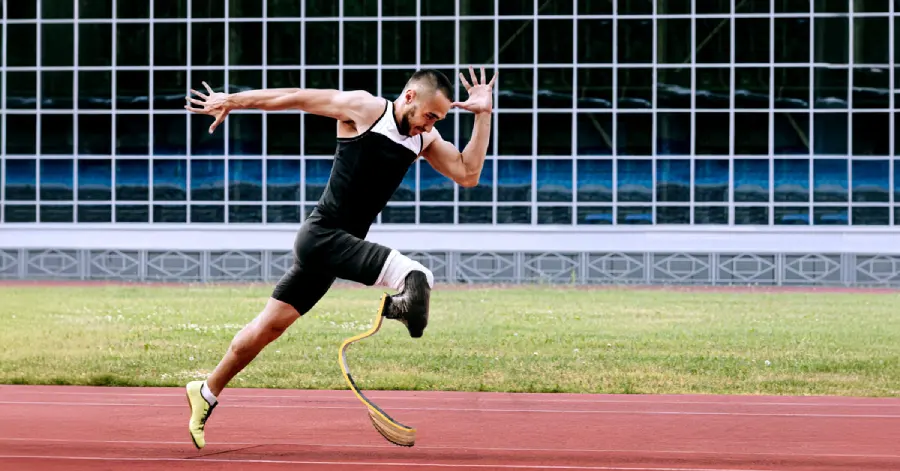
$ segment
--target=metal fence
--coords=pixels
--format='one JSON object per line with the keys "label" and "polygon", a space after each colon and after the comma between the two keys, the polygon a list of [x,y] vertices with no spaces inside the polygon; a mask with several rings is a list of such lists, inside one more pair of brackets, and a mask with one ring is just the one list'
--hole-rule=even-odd
{"label": "metal fence", "polygon": [[[514,284],[537,283],[581,285],[638,284],[810,286],[900,286],[900,255],[752,253],[600,253],[447,251],[406,253],[432,270],[438,283],[505,283]],[[0,279],[63,280],[107,280],[131,282],[188,282],[211,283],[240,282],[276,282],[292,264],[291,253],[286,251],[203,251],[6,249],[0,251]]]}

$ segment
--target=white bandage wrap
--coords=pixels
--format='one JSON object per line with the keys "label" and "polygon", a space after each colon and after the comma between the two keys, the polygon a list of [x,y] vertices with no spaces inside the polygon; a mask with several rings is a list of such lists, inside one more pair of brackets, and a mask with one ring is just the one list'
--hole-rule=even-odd
{"label": "white bandage wrap", "polygon": [[402,291],[405,285],[405,280],[408,274],[415,270],[423,272],[426,276],[428,284],[430,288],[434,288],[434,277],[432,272],[422,264],[400,253],[396,250],[392,250],[383,266],[380,274],[374,286],[387,287],[398,291]]}

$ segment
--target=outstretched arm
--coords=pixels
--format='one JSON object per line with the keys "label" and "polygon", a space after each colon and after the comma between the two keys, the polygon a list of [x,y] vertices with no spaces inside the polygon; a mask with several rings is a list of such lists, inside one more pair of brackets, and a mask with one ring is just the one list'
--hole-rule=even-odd
{"label": "outstretched arm", "polygon": [[[366,91],[342,91],[329,89],[280,88],[252,90],[229,94],[214,92],[206,82],[202,82],[208,93],[206,94],[191,89],[191,93],[200,98],[186,97],[189,104],[185,105],[185,109],[198,114],[206,114],[215,118],[209,129],[210,134],[220,125],[231,111],[239,109],[258,109],[266,111],[277,111],[295,109],[322,116],[330,117],[343,122],[357,122],[377,100]],[[192,107],[191,104],[201,106],[201,108]],[[380,107],[380,102],[374,105]]]}
{"label": "outstretched arm", "polygon": [[483,113],[475,116],[475,123],[471,139],[461,152],[453,143],[444,140],[436,128],[432,131],[433,140],[427,148],[421,154],[434,169],[463,187],[473,187],[477,185],[483,168],[490,136],[491,118],[491,113]]}
{"label": "outstretched arm", "polygon": [[431,133],[430,142],[422,152],[422,156],[439,172],[463,187],[472,187],[477,185],[483,168],[490,137],[492,114],[492,88],[496,78],[496,73],[490,82],[486,82],[484,67],[481,68],[481,84],[475,76],[474,70],[470,67],[470,73],[474,85],[470,85],[461,72],[460,79],[470,95],[466,102],[453,102],[453,107],[472,111],[475,115],[473,130],[470,140],[461,153],[455,145],[444,140],[436,128]]}

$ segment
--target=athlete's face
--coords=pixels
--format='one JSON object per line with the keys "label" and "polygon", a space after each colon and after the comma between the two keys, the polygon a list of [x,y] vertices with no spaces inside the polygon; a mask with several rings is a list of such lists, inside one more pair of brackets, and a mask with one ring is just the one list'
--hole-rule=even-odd
{"label": "athlete's face", "polygon": [[413,136],[431,131],[435,123],[445,118],[451,108],[452,102],[440,92],[436,92],[424,94],[418,94],[413,91],[407,91],[404,96],[406,107],[402,115],[400,126],[400,132],[408,136]]}

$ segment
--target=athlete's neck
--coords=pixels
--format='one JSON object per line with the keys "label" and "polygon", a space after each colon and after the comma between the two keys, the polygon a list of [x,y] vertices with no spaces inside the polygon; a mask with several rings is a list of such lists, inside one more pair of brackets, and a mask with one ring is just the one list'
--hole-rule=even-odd
{"label": "athlete's neck", "polygon": [[393,101],[393,117],[398,130],[403,136],[409,137],[410,130],[408,126],[404,126],[404,116],[407,111],[408,104],[405,99],[405,95],[402,95]]}
{"label": "athlete's neck", "polygon": [[393,101],[393,113],[395,120],[395,122],[400,123],[406,110],[406,105],[405,100],[403,95],[402,95]]}

